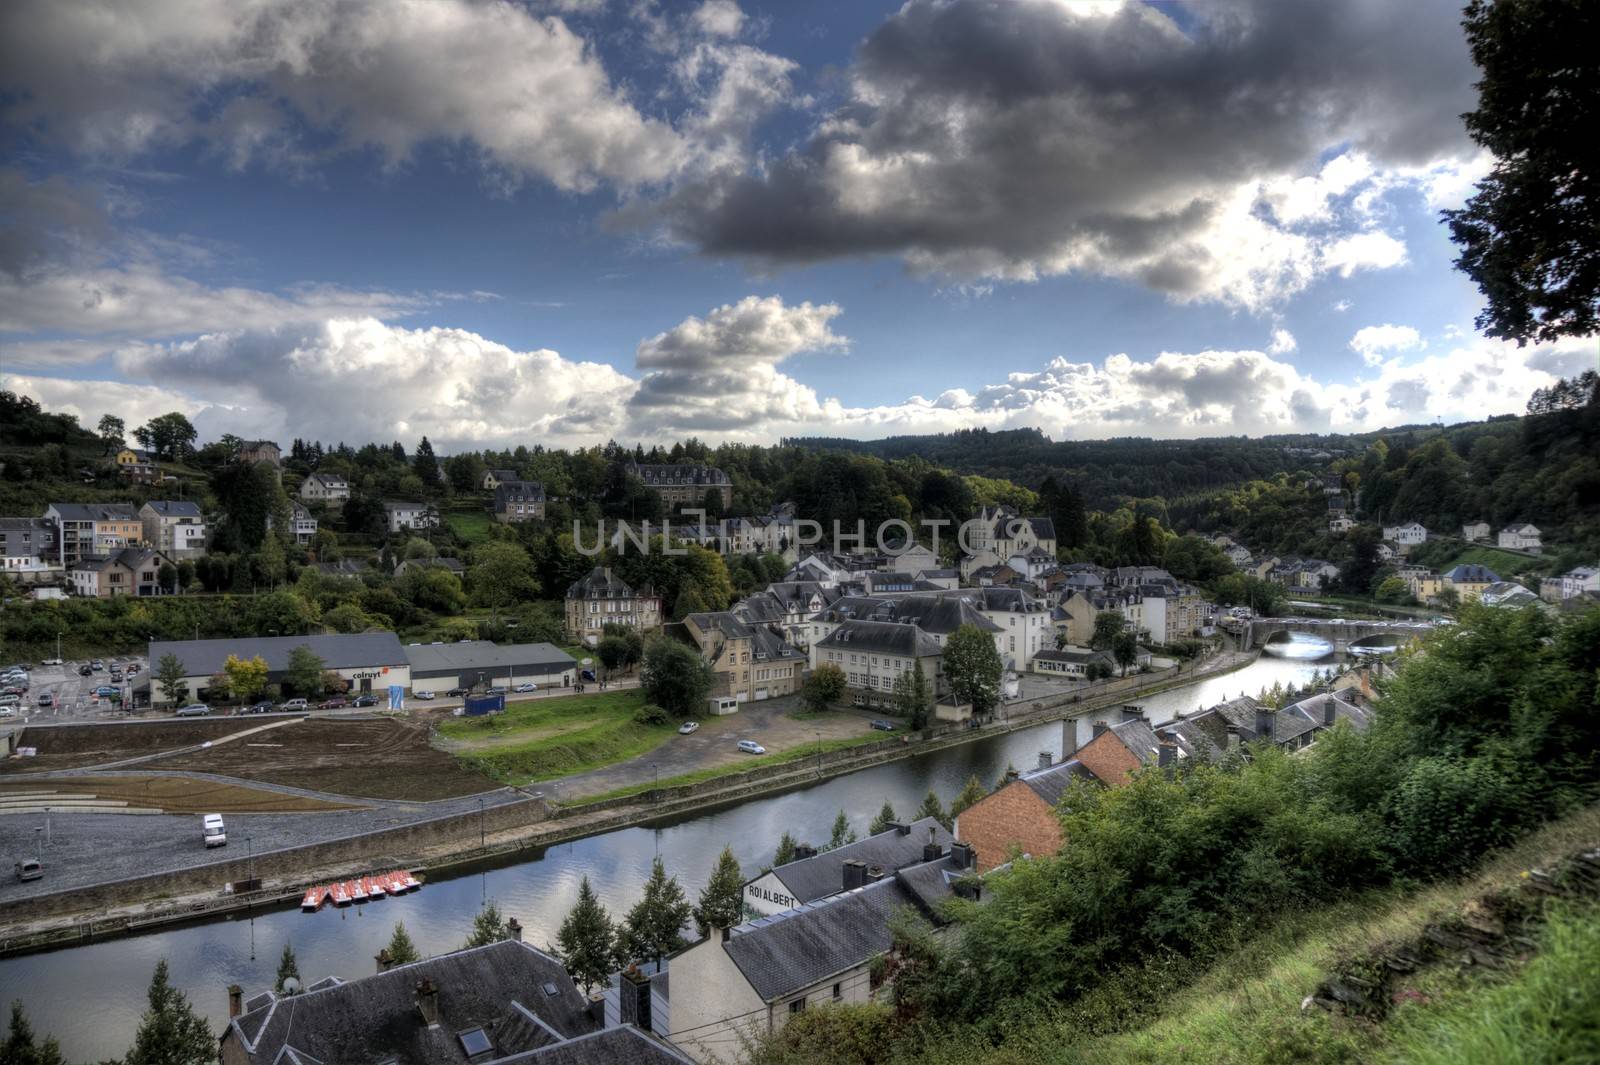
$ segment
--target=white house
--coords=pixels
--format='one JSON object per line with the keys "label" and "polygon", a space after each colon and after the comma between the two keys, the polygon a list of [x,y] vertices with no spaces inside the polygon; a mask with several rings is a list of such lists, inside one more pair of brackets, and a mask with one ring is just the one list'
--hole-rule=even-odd
{"label": "white house", "polygon": [[1426,542],[1427,538],[1427,530],[1419,523],[1413,521],[1397,526],[1387,526],[1383,528],[1383,539],[1391,542],[1399,546],[1403,549]]}
{"label": "white house", "polygon": [[1580,596],[1587,592],[1600,594],[1600,564],[1593,566],[1581,566],[1555,577],[1545,578],[1541,583],[1541,598],[1553,602],[1560,602]]}
{"label": "white house", "polygon": [[1524,551],[1536,554],[1541,552],[1541,531],[1531,524],[1521,523],[1504,527],[1498,535],[1498,546],[1501,548]]}
{"label": "white house", "polygon": [[338,474],[321,472],[312,472],[300,486],[299,495],[304,502],[341,504],[350,498],[350,488],[347,479]]}
{"label": "white house", "polygon": [[408,529],[424,529],[436,527],[438,523],[437,513],[427,504],[412,502],[394,502],[386,501],[383,505],[385,510],[388,529],[390,533],[395,533]]}
{"label": "white house", "polygon": [[847,862],[857,861],[889,871],[926,860],[929,845],[935,858],[954,838],[936,819],[929,817],[907,824],[895,824],[884,831],[846,845],[818,853],[815,848],[802,844],[797,848],[796,859],[768,870],[745,884],[744,897],[747,910],[760,916],[769,916],[837,894],[847,889],[844,868]]}
{"label": "white house", "polygon": [[1462,537],[1469,542],[1487,541],[1490,537],[1491,529],[1488,522],[1479,521],[1465,524],[1462,529]]}
{"label": "white house", "polygon": [[1237,568],[1243,569],[1249,565],[1252,559],[1251,552],[1242,545],[1232,544],[1224,549],[1224,553],[1232,564]]}

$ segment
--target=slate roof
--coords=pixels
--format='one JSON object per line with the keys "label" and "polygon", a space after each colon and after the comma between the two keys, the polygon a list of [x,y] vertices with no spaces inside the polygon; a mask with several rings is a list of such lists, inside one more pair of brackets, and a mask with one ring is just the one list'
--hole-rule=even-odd
{"label": "slate roof", "polygon": [[692,1060],[630,1024],[582,1036],[538,1049],[491,1060],[483,1065],[608,1065],[689,1065]]}
{"label": "slate roof", "polygon": [[1057,804],[1073,780],[1099,780],[1088,768],[1074,758],[1043,769],[1037,769],[1021,775],[1018,780],[1030,789],[1052,808]]}
{"label": "slate roof", "polygon": [[1149,723],[1140,717],[1111,726],[1109,731],[1115,735],[1129,751],[1143,762],[1154,761],[1158,754],[1159,740]]}
{"label": "slate roof", "polygon": [[143,566],[156,559],[167,561],[160,553],[152,549],[139,547],[126,547],[105,555],[85,556],[70,568],[77,570],[94,570],[101,571],[114,564],[119,564],[131,570],[137,571]]}
{"label": "slate roof", "polygon": [[517,471],[510,469],[491,469],[487,473],[498,481],[513,481],[517,479]]}
{"label": "slate roof", "polygon": [[325,576],[357,576],[371,571],[372,567],[365,560],[353,559],[343,559],[333,562],[320,562],[315,564],[318,572]]}
{"label": "slate roof", "polygon": [[568,599],[579,598],[606,599],[611,598],[631,598],[635,596],[634,590],[624,581],[614,575],[606,568],[597,566],[587,575],[569,586],[566,595]]}
{"label": "slate roof", "polygon": [[971,603],[976,591],[939,589],[897,596],[842,596],[816,615],[812,620],[821,621],[870,620],[899,623],[911,621],[925,632],[948,635],[964,624],[972,624],[984,632],[1001,632],[1001,627],[982,615]]}
{"label": "slate roof", "polygon": [[201,518],[201,510],[198,504],[192,501],[150,500],[144,504],[151,508],[159,517],[178,518]]}
{"label": "slate roof", "polygon": [[1034,660],[1052,661],[1068,663],[1087,664],[1098,662],[1109,667],[1115,667],[1113,659],[1104,652],[1089,650],[1050,649],[1034,653]]}
{"label": "slate roof", "polygon": [[268,663],[269,673],[287,670],[289,655],[295,648],[305,645],[324,660],[324,669],[392,666],[404,667],[410,663],[394,632],[377,633],[303,635],[150,642],[149,659],[153,664],[166,654],[173,654],[183,663],[187,676],[208,676],[221,672],[227,656],[233,654],[241,658],[261,657]]}
{"label": "slate roof", "polygon": [[510,503],[542,502],[545,498],[544,488],[541,482],[511,480],[499,482],[494,491],[495,508],[500,509]]}
{"label": "slate roof", "polygon": [[105,504],[51,503],[50,507],[62,521],[139,521],[135,507],[129,504]]}
{"label": "slate roof", "polygon": [[1304,717],[1316,728],[1325,727],[1326,709],[1331,702],[1334,709],[1335,721],[1346,720],[1358,731],[1364,731],[1369,727],[1373,716],[1370,711],[1347,702],[1331,694],[1321,693],[1300,701],[1280,711],[1280,715],[1291,714]]}
{"label": "slate roof", "polygon": [[[266,1064],[289,1060],[345,1065],[440,1065],[467,1061],[458,1033],[478,1027],[485,1028],[499,1057],[548,1046],[551,1032],[565,1039],[594,1033],[598,1026],[560,962],[527,944],[509,940],[401,966],[371,977],[307,990],[296,996],[272,1000],[231,1020],[223,1040],[236,1040],[249,1062]],[[439,1025],[425,1026],[414,1000],[416,985],[426,977],[438,988]],[[537,1062],[583,1063],[628,1060],[602,1057],[533,1058]],[[515,1006],[535,1014],[544,1025],[529,1026]],[[555,985],[556,995],[546,994],[545,984]]]}
{"label": "slate roof", "polygon": [[1485,566],[1477,564],[1459,564],[1443,575],[1454,583],[1494,583],[1500,580],[1499,576]]}
{"label": "slate roof", "polygon": [[1032,528],[1035,537],[1041,540],[1053,540],[1056,536],[1052,519],[1048,517],[1030,517],[1026,519]]}
{"label": "slate roof", "polygon": [[887,622],[845,620],[819,642],[818,647],[903,656],[928,657],[941,655],[942,649],[936,640],[914,624]]}
{"label": "slate roof", "polygon": [[906,833],[893,828],[840,847],[776,867],[772,871],[799,903],[807,903],[841,892],[843,888],[843,865],[846,860],[854,859],[891,871],[922,860],[924,846],[931,840],[946,849],[954,838],[935,818],[927,817],[910,824]]}
{"label": "slate roof", "polygon": [[651,486],[700,485],[713,486],[730,485],[731,481],[726,473],[719,468],[695,464],[642,464],[630,463],[627,470]]}
{"label": "slate roof", "polygon": [[473,670],[482,670],[486,673],[514,668],[526,671],[534,667],[543,667],[547,673],[576,667],[576,659],[547,642],[505,645],[480,640],[440,644],[410,644],[403,649],[415,679],[420,675],[442,672],[457,673]]}

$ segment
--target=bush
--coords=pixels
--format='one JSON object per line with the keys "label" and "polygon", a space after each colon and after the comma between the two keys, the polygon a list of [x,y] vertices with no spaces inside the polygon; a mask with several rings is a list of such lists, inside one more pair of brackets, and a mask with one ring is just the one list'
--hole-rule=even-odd
{"label": "bush", "polygon": [[638,724],[649,726],[663,726],[670,723],[672,717],[661,707],[654,704],[644,704],[635,713],[633,719]]}
{"label": "bush", "polygon": [[1410,870],[1422,876],[1451,876],[1467,870],[1485,851],[1505,843],[1516,835],[1521,821],[1521,789],[1509,773],[1498,770],[1487,757],[1465,758],[1446,756],[1418,758],[1398,787],[1393,804],[1392,847]]}

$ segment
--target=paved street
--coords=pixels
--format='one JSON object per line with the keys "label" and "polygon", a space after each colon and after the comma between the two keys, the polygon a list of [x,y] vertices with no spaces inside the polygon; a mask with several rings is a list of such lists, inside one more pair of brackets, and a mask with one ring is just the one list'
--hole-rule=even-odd
{"label": "paved street", "polygon": [[[93,690],[102,685],[119,687],[126,697],[131,681],[125,676],[119,683],[110,680],[111,668],[137,663],[143,671],[148,671],[148,662],[140,655],[104,657],[105,670],[83,677],[77,670],[89,660],[72,660],[61,666],[45,666],[34,663],[20,663],[29,669],[30,689],[15,707],[16,715],[0,719],[0,723],[58,723],[126,718],[109,699],[96,697]],[[39,697],[46,694],[53,696],[52,706],[39,706]],[[135,683],[147,674],[142,672],[131,679]]]}

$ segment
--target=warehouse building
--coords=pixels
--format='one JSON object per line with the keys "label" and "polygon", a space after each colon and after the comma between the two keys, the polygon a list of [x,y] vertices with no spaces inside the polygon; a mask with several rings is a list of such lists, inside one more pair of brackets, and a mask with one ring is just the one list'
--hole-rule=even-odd
{"label": "warehouse building", "polygon": [[549,643],[501,645],[486,641],[461,641],[452,643],[410,644],[403,649],[410,665],[412,689],[443,691],[456,687],[499,686],[510,689],[523,684],[534,684],[540,688],[567,687],[575,683],[579,663],[572,657]]}
{"label": "warehouse building", "polygon": [[322,660],[324,671],[338,674],[353,692],[386,692],[391,685],[411,686],[410,662],[396,635],[390,631],[373,633],[262,637],[169,641],[154,641],[149,644],[152,701],[157,706],[173,702],[154,676],[163,657],[170,654],[183,664],[188,696],[208,687],[211,676],[221,673],[229,654],[245,660],[260,656],[268,665],[268,684],[281,684],[288,669],[289,657],[296,647],[306,646]]}

